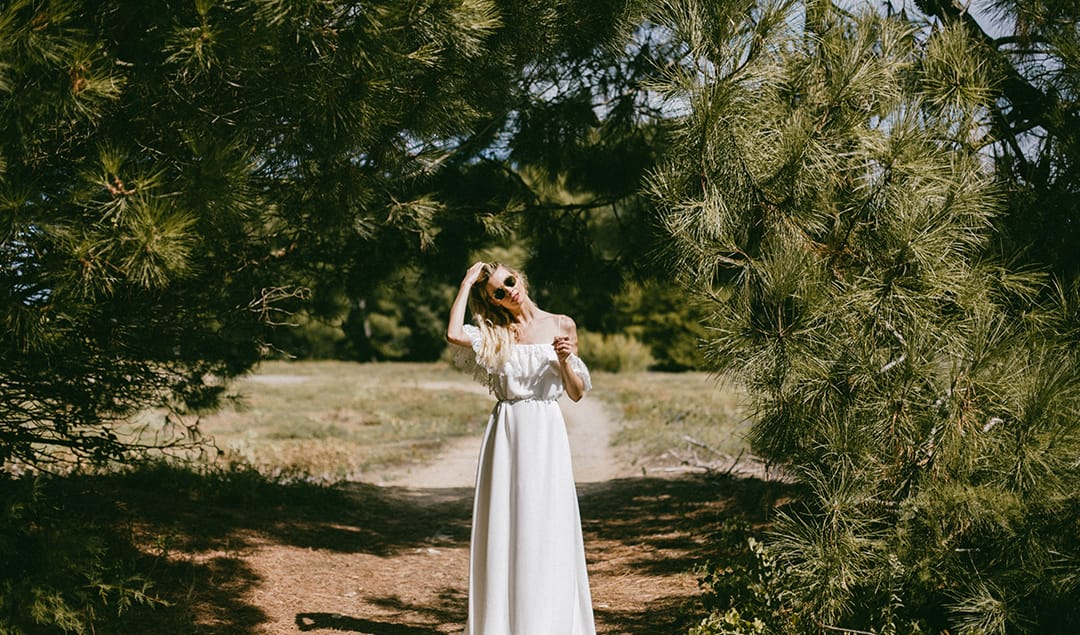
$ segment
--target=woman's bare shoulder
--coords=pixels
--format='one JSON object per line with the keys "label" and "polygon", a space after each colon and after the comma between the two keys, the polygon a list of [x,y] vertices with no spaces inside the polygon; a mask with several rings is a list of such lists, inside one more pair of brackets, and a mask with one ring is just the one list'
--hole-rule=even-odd
{"label": "woman's bare shoulder", "polygon": [[560,331],[571,332],[576,332],[576,323],[570,316],[563,314],[552,314],[556,320]]}
{"label": "woman's bare shoulder", "polygon": [[563,314],[555,313],[541,309],[539,309],[537,315],[539,319],[556,321],[559,323],[574,323],[573,319],[569,315]]}
{"label": "woman's bare shoulder", "polygon": [[573,319],[566,315],[541,310],[536,321],[538,330],[546,332],[553,332],[554,335],[561,335],[576,334],[576,325]]}

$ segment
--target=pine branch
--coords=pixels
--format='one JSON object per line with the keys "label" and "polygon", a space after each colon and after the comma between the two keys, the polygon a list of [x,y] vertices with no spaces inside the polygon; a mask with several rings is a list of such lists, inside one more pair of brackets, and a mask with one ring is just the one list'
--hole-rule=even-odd
{"label": "pine branch", "polygon": [[[1043,128],[1055,134],[1060,133],[1060,123],[1048,114],[1060,112],[1062,105],[1058,96],[1042,92],[1026,80],[995,46],[995,40],[985,32],[972,15],[951,0],[916,0],[916,5],[927,14],[948,22],[961,24],[967,33],[971,35],[973,40],[981,44],[980,49],[1003,79],[1000,85],[1002,94],[1009,100],[1018,116],[1015,120],[1021,120]],[[1004,136],[1008,131],[1000,129],[999,134]]]}

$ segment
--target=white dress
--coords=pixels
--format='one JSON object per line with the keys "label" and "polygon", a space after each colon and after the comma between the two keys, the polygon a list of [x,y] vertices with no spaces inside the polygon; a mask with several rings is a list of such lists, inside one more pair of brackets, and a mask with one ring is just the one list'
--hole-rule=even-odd
{"label": "white dress", "polygon": [[[595,635],[578,504],[564,419],[556,400],[565,393],[556,355],[552,344],[515,344],[504,367],[492,373],[478,365],[475,355],[480,343],[480,330],[472,325],[464,325],[473,348],[459,350],[458,364],[472,369],[498,400],[490,415],[479,455],[471,537],[468,618],[464,635]],[[571,368],[592,388],[588,369],[578,356],[571,356]]]}

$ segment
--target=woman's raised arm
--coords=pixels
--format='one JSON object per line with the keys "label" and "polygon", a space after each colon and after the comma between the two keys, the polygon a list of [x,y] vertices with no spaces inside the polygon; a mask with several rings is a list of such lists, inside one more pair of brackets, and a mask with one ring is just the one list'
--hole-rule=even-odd
{"label": "woman's raised arm", "polygon": [[476,261],[467,271],[462,281],[454,301],[451,307],[446,334],[447,341],[454,344],[467,347],[473,345],[463,329],[470,290],[478,278],[486,263]]}

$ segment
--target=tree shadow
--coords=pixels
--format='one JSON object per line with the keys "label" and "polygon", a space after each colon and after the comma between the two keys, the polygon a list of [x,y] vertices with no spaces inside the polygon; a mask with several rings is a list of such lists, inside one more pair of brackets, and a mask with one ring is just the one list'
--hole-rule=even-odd
{"label": "tree shadow", "polygon": [[[139,554],[131,565],[143,576],[154,581],[154,591],[170,604],[151,609],[136,607],[118,618],[102,619],[98,633],[246,635],[262,631],[270,618],[251,598],[265,581],[243,558],[243,551],[273,544],[344,554],[368,554],[384,558],[432,547],[463,548],[468,545],[472,498],[470,488],[409,490],[354,483],[331,487],[275,480],[251,474],[204,474],[159,467],[118,475],[69,477],[68,484],[86,513],[132,543]],[[709,537],[726,518],[737,517],[756,524],[768,522],[770,509],[794,493],[791,486],[748,479],[686,475],[675,478],[630,478],[581,486],[578,491],[589,563],[599,564],[617,551],[621,566],[643,577],[685,573],[708,555]],[[397,596],[364,596],[367,605],[380,609],[380,615],[356,616],[312,610],[295,612],[296,627],[303,631],[329,630],[390,635],[436,634],[435,626],[464,624],[467,599],[463,589],[446,588],[422,601],[406,601]],[[681,632],[696,619],[695,594],[686,593],[629,605],[596,607],[599,632],[641,635]],[[296,589],[293,603],[302,606],[308,589]]]}
{"label": "tree shadow", "polygon": [[617,633],[621,635],[649,635],[685,633],[692,625],[700,621],[700,610],[685,598],[654,601],[644,603],[632,609],[595,608],[594,612],[598,628],[608,627],[604,632]]}
{"label": "tree shadow", "polygon": [[437,595],[436,603],[425,605],[403,601],[399,596],[374,597],[367,600],[372,604],[399,614],[407,613],[424,616],[426,622],[442,624],[464,624],[467,616],[467,593],[464,589],[444,588]]}
{"label": "tree shadow", "polygon": [[381,622],[335,614],[321,613],[301,613],[296,616],[296,623],[299,630],[303,632],[322,630],[363,633],[367,635],[439,635],[438,631],[429,628]]}
{"label": "tree shadow", "polygon": [[126,512],[141,522],[158,528],[179,527],[184,529],[170,536],[175,548],[189,552],[222,549],[240,550],[251,546],[254,538],[285,545],[347,553],[360,552],[387,557],[428,543],[434,534],[452,541],[468,541],[469,533],[471,488],[452,488],[419,492],[354,482],[332,486],[271,479],[247,470],[234,473],[193,474],[176,468],[154,467],[148,475],[143,471],[94,478],[89,484],[107,496],[112,494]]}
{"label": "tree shadow", "polygon": [[[751,526],[762,527],[770,521],[775,509],[798,495],[797,489],[790,484],[745,477],[696,473],[672,478],[628,478],[583,486],[579,490],[583,532],[590,562],[618,558],[621,567],[643,576],[667,576],[685,574],[714,555],[712,539],[727,521],[737,519]],[[602,624],[623,635],[648,635],[684,632],[701,618],[704,610],[695,592],[661,597],[638,605],[595,608],[598,626]]]}
{"label": "tree shadow", "polygon": [[[201,473],[174,467],[148,466],[122,474],[76,475],[53,479],[68,511],[109,530],[115,543],[129,545],[121,551],[130,575],[153,582],[151,593],[163,602],[152,606],[135,606],[118,616],[101,611],[95,625],[98,633],[153,633],[157,635],[242,635],[262,632],[270,617],[251,598],[265,581],[243,556],[269,544],[346,554],[368,554],[385,558],[433,546],[468,545],[471,510],[471,488],[414,491],[356,483],[328,486],[268,478],[247,470]],[[297,622],[309,630],[348,627],[357,632],[413,634],[434,632],[416,623],[388,623],[312,611],[297,614]],[[436,619],[464,621],[464,599],[447,590],[439,595],[440,606],[416,607],[414,612]],[[389,607],[393,598],[375,598]],[[302,605],[305,589],[295,590]]]}
{"label": "tree shadow", "polygon": [[[673,478],[630,478],[594,484],[582,488],[579,495],[583,527],[587,537],[633,544],[645,544],[654,549],[666,551],[700,552],[703,542],[725,519],[738,518],[752,525],[768,523],[776,506],[785,502],[797,494],[793,486],[777,482],[768,482],[750,478],[691,474]],[[688,569],[686,561],[670,560],[653,564],[649,572],[658,574]]]}

